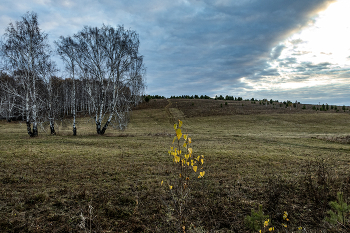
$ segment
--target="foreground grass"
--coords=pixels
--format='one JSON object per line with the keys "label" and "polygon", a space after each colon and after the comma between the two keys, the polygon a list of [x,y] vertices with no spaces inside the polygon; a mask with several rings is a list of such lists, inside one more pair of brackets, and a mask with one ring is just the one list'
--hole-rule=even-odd
{"label": "foreground grass", "polygon": [[[89,204],[94,207],[93,231],[118,232],[164,232],[171,231],[171,217],[166,217],[166,211],[159,198],[166,199],[166,193],[160,186],[160,182],[169,178],[172,167],[172,159],[167,153],[174,135],[168,114],[164,109],[146,109],[134,111],[128,128],[124,133],[109,129],[104,137],[95,135],[93,122],[86,118],[81,118],[78,123],[78,137],[71,136],[71,126],[67,120],[58,126],[58,135],[54,136],[41,132],[37,138],[30,138],[25,133],[25,124],[0,122],[0,179],[1,185],[0,208],[0,229],[11,232],[79,232],[80,214],[88,215],[87,209]],[[311,231],[332,230],[324,221],[329,201],[336,200],[336,191],[343,191],[347,202],[350,203],[349,171],[350,161],[350,145],[324,139],[350,135],[349,114],[284,114],[212,116],[187,118],[183,120],[184,124],[183,132],[191,135],[196,155],[204,154],[206,159],[206,176],[201,183],[194,183],[193,194],[197,203],[190,204],[188,221],[209,231],[218,231],[249,232],[243,221],[252,208],[256,209],[258,204],[263,204],[264,211],[269,215],[278,229],[284,211],[288,210],[291,228],[301,226]]]}

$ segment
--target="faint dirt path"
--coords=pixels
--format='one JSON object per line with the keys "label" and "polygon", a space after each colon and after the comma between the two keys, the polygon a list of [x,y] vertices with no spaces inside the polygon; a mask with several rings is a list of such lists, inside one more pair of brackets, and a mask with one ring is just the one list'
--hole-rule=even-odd
{"label": "faint dirt path", "polygon": [[168,99],[169,104],[165,107],[167,114],[169,118],[170,123],[173,124],[177,122],[179,120],[183,120],[185,117],[183,112],[177,108],[171,108],[172,104],[170,100]]}

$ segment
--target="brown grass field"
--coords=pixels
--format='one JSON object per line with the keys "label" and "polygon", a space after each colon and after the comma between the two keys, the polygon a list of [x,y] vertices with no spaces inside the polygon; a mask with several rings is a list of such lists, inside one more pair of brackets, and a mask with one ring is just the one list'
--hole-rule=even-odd
{"label": "brown grass field", "polygon": [[[330,110],[326,112],[314,111],[309,104],[306,109],[286,108],[277,104],[265,106],[244,101],[196,100],[173,99],[169,100],[152,100],[139,106],[133,110],[128,128],[122,132],[109,128],[104,136],[96,136],[93,119],[79,118],[77,136],[73,138],[70,118],[57,123],[55,136],[49,135],[48,127],[44,124],[37,138],[28,138],[25,123],[0,121],[0,232],[252,232],[243,219],[261,204],[265,215],[269,215],[270,223],[275,232],[350,232],[349,212],[344,224],[330,224],[324,220],[331,208],[328,202],[336,200],[337,192],[343,192],[345,201],[350,204],[350,112]],[[167,153],[175,135],[173,124],[180,118],[183,122],[183,132],[188,133],[192,139],[193,155],[205,155],[205,178],[199,179],[191,176],[191,195],[186,203],[185,222],[180,223],[175,214],[168,209],[166,204],[172,201],[170,190],[160,185],[162,180],[169,181],[175,178],[172,156]],[[85,229],[80,228],[81,214],[86,217]],[[288,223],[283,217],[284,210],[288,212]],[[268,230],[261,226],[262,232]]]}

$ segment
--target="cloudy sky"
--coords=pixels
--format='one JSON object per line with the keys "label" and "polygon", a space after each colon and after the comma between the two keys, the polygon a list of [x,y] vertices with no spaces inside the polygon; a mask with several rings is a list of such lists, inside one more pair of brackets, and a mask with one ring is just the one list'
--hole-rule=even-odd
{"label": "cloudy sky", "polygon": [[146,94],[169,96],[173,95],[224,95],[240,96],[244,98],[272,99],[298,101],[305,103],[323,103],[343,105],[350,105],[350,25],[350,0],[221,0],[138,0],[1,0],[0,11],[0,34],[3,35],[10,22],[20,21],[22,16],[28,11],[37,12],[40,28],[49,35],[49,40],[51,44],[61,36],[68,36],[78,32],[86,25],[100,27],[104,24],[114,26],[122,25],[137,32],[140,38],[140,54],[144,56],[144,62],[147,69],[146,81],[147,85]]}

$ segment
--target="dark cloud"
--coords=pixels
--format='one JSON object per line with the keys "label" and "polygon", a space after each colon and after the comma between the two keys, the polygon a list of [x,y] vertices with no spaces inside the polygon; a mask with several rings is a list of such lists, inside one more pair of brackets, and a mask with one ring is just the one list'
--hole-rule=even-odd
{"label": "dark cloud", "polygon": [[278,76],[280,75],[277,69],[266,69],[264,70],[258,74],[261,76]]}
{"label": "dark cloud", "polygon": [[280,45],[272,49],[271,56],[272,59],[277,59],[281,54],[281,53],[286,46],[282,45]]}
{"label": "dark cloud", "polygon": [[304,62],[303,65],[308,68],[314,70],[321,70],[328,69],[331,64],[332,66],[332,64],[328,62],[324,62],[316,64],[314,64],[310,62]]}
{"label": "dark cloud", "polygon": [[289,57],[287,58],[278,60],[279,62],[279,66],[282,67],[290,67],[288,66],[293,65],[297,63],[297,59],[293,57]]}

